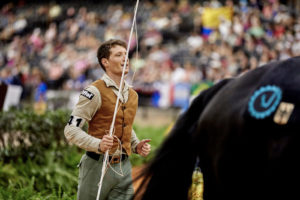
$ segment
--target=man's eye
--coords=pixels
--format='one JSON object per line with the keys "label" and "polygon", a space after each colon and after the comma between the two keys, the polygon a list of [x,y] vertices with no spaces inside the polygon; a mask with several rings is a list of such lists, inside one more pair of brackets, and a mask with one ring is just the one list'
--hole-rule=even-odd
{"label": "man's eye", "polygon": [[117,53],[116,56],[123,56],[124,55],[125,57],[126,53],[126,52],[122,53]]}

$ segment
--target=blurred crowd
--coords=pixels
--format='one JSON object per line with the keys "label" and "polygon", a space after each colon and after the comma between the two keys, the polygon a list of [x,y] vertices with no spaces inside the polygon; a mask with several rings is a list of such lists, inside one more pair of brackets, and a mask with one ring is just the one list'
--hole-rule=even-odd
{"label": "blurred crowd", "polygon": [[[159,96],[168,99],[163,105],[169,106],[171,99],[176,97],[174,87],[179,83],[189,89],[187,96],[200,91],[202,82],[208,86],[226,77],[234,77],[274,60],[279,60],[300,55],[300,19],[295,10],[287,5],[281,4],[279,0],[244,0],[234,1],[230,0],[222,1],[215,0],[205,1],[170,0],[144,0],[140,2],[137,14],[137,31],[133,35],[130,48],[130,59],[131,71],[126,80],[143,96],[151,96],[155,103],[155,97]],[[54,3],[32,3],[24,1],[19,1],[15,3],[7,3],[0,8],[0,81],[10,84],[22,85],[23,91],[22,98],[39,100],[47,90],[82,90],[86,85],[99,78],[103,73],[97,61],[96,54],[98,46],[102,42],[111,38],[118,38],[127,41],[130,33],[135,1],[62,1],[58,4]],[[184,93],[181,86],[178,95]]]}

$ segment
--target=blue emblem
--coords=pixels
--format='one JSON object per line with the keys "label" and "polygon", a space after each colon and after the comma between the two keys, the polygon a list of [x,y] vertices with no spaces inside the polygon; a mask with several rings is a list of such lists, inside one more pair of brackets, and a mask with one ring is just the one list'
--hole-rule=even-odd
{"label": "blue emblem", "polygon": [[267,85],[269,86],[264,86],[254,92],[248,104],[248,109],[251,115],[252,116],[257,119],[263,119],[267,117],[273,113],[280,102],[282,97],[282,92],[280,88],[276,86]]}

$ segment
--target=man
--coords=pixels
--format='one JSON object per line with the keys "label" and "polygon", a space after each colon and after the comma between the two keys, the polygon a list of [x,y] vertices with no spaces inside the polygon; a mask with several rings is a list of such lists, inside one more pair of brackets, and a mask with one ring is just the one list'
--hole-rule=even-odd
{"label": "man", "polygon": [[[82,91],[79,100],[72,113],[64,132],[68,141],[86,150],[86,154],[84,154],[79,164],[79,179],[77,200],[95,200],[98,192],[98,184],[100,180],[104,154],[109,150],[109,161],[112,168],[108,168],[104,177],[100,197],[100,199],[119,199],[121,200],[130,199],[133,193],[131,173],[131,165],[128,157],[132,152],[144,156],[148,155],[151,148],[148,139],[139,141],[132,127],[138,104],[138,95],[125,81],[123,85],[114,127],[114,137],[108,135],[113,116],[126,55],[126,43],[120,40],[110,40],[103,43],[98,49],[97,56],[100,65],[105,72],[101,80],[96,81]],[[89,126],[87,134],[81,129],[87,121]],[[125,75],[129,70],[129,65],[127,61]]]}

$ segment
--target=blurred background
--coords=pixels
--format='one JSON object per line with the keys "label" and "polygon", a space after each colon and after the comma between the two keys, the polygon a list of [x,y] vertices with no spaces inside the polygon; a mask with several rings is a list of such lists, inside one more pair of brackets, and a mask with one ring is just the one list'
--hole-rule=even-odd
{"label": "blurred background", "polygon": [[[93,0],[85,1],[75,0],[71,1],[63,0],[50,1],[26,0],[11,1],[1,0],[0,5],[0,163],[0,199],[75,199],[78,172],[76,166],[83,152],[78,148],[68,146],[64,140],[63,129],[69,117],[70,111],[77,102],[80,92],[84,87],[101,77],[103,72],[97,61],[96,52],[100,43],[114,37],[128,41],[135,3],[133,0]],[[208,88],[224,78],[236,77],[270,62],[300,55],[300,1],[292,0],[283,1],[277,0],[213,0],[207,1],[185,0],[142,0],[139,5],[137,16],[137,34],[133,34],[129,53],[131,70],[126,79],[139,94],[139,107],[135,124],[136,132],[140,138],[152,138],[153,152],[157,148],[180,113],[187,109],[193,98],[203,90]],[[132,162],[134,166],[140,166],[149,161],[133,155]]]}

